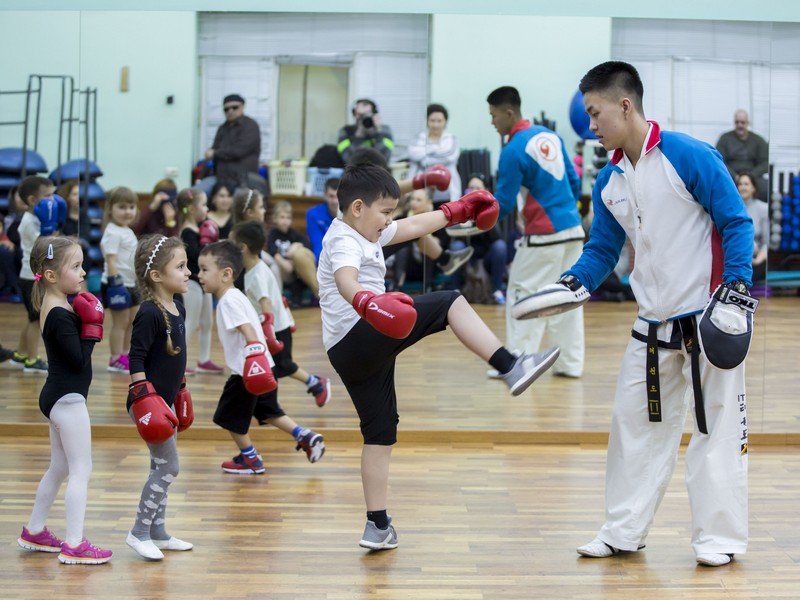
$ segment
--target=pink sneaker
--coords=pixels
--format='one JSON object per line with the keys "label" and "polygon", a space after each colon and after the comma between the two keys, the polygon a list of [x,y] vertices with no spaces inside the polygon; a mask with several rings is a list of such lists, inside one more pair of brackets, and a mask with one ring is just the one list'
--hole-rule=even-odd
{"label": "pink sneaker", "polygon": [[210,360],[202,363],[197,363],[197,371],[203,373],[223,374],[224,368],[217,365]]}
{"label": "pink sneaker", "polygon": [[59,561],[64,564],[85,564],[90,565],[103,564],[109,561],[112,555],[112,551],[99,548],[93,545],[84,537],[81,543],[75,547],[70,546],[65,542],[61,548],[61,551],[58,557]]}
{"label": "pink sneaker", "polygon": [[127,373],[129,372],[129,363],[127,355],[121,355],[116,359],[110,358],[109,363],[107,369],[108,372]]}
{"label": "pink sneaker", "polygon": [[62,550],[63,541],[58,538],[45,527],[42,531],[34,535],[29,532],[25,526],[23,526],[21,537],[17,541],[19,546],[27,550],[56,553]]}

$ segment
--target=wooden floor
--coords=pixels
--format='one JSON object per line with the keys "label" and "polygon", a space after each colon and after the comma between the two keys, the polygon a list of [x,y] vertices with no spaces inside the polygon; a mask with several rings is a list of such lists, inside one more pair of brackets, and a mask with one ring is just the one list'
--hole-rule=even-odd
{"label": "wooden floor", "polygon": [[[217,464],[232,453],[230,442],[179,441],[182,471],[171,488],[167,519],[169,532],[196,544],[193,552],[169,553],[161,563],[146,563],[124,544],[148,465],[144,444],[135,440],[95,440],[93,472],[85,533],[94,542],[115,551],[111,563],[99,567],[59,565],[55,555],[22,551],[15,541],[28,518],[36,487],[47,461],[46,440],[24,437],[1,439],[3,492],[0,506],[0,596],[5,599],[62,598],[235,599],[487,599],[707,599],[798,598],[800,587],[800,450],[792,446],[750,448],[750,544],[748,553],[719,570],[696,566],[690,545],[689,512],[680,461],[643,552],[630,556],[601,559],[579,559],[573,548],[592,539],[602,521],[604,454],[603,446],[458,443],[397,445],[391,469],[390,511],[399,534],[399,548],[372,554],[357,546],[365,520],[358,473],[360,447],[353,443],[332,444],[321,462],[311,465],[286,442],[266,442],[259,447],[268,465],[265,477],[222,474]],[[55,532],[63,534],[65,512],[60,498],[47,521]]]}
{"label": "wooden floor", "polygon": [[[575,381],[546,374],[519,398],[510,397],[503,383],[486,379],[486,364],[466,350],[449,331],[429,337],[403,354],[398,362],[397,381],[402,431],[425,437],[427,431],[462,439],[461,434],[482,433],[482,441],[508,441],[508,436],[521,441],[569,441],[598,442],[608,430],[616,378],[635,314],[635,304],[591,302],[586,306],[586,367],[584,377]],[[749,433],[770,435],[774,444],[782,434],[791,434],[796,444],[800,438],[800,404],[797,397],[800,381],[800,297],[764,298],[758,312],[756,332],[747,365]],[[319,309],[294,310],[299,327],[294,337],[294,359],[306,370],[333,379],[333,400],[320,410],[299,382],[287,378],[280,381],[279,396],[285,411],[302,424],[353,440],[358,439],[356,414],[321,345]],[[128,375],[107,373],[108,344],[103,340],[94,351],[94,377],[89,398],[92,423],[99,428],[95,435],[136,435],[124,409]],[[24,374],[6,362],[0,366],[0,433],[10,428],[1,424],[45,424],[36,401],[45,376]],[[223,376],[199,374],[187,380],[195,402],[196,421],[190,435],[225,439],[225,434],[210,422],[225,379]],[[0,309],[0,340],[6,347],[17,344],[19,325],[25,318],[22,305],[1,304]],[[502,339],[504,335],[504,307],[477,306],[479,313]],[[223,365],[221,349],[214,333],[211,358]],[[31,427],[11,427],[11,433],[23,433]],[[190,347],[190,363],[195,362],[196,347]]]}
{"label": "wooden floor", "polygon": [[[148,465],[146,452],[124,410],[127,376],[106,373],[107,341],[100,344],[94,355],[95,374],[89,400],[93,426],[94,469],[85,532],[92,541],[116,552],[108,566],[88,567],[60,565],[54,555],[24,552],[14,543],[29,515],[38,482],[46,467],[50,448],[36,398],[44,379],[0,364],[0,541],[0,599],[58,598],[367,599],[639,599],[800,598],[800,446],[798,298],[771,298],[759,308],[758,329],[748,363],[748,419],[750,426],[750,552],[721,570],[696,567],[690,545],[689,512],[681,459],[643,553],[603,560],[579,559],[573,548],[592,539],[602,521],[606,438],[617,371],[635,314],[634,304],[589,303],[586,310],[587,360],[585,377],[575,381],[546,375],[520,397],[511,398],[502,384],[485,379],[486,365],[462,348],[450,332],[431,337],[403,355],[397,366],[402,431],[392,462],[389,508],[399,532],[400,548],[372,555],[357,546],[365,520],[359,475],[360,446],[355,413],[321,347],[318,308],[294,311],[299,328],[295,338],[295,359],[307,370],[333,378],[335,395],[329,405],[319,410],[298,382],[281,380],[280,401],[296,421],[325,433],[328,450],[322,461],[311,466],[286,436],[270,428],[252,434],[268,466],[265,477],[224,475],[218,465],[236,451],[225,433],[210,422],[225,377],[201,374],[188,379],[196,406],[196,424],[179,439],[182,472],[171,488],[168,520],[170,532],[197,545],[191,553],[170,553],[162,563],[145,563],[124,544]],[[24,314],[20,306],[1,305],[0,341],[13,347]],[[477,308],[489,325],[503,338],[503,307],[486,306]],[[58,534],[64,531],[63,488],[48,523]],[[223,362],[215,337],[213,359]]]}

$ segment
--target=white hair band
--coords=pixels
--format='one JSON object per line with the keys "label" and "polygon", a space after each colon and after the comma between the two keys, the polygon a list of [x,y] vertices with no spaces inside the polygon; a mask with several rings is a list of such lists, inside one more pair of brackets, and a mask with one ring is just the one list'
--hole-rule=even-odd
{"label": "white hair band", "polygon": [[163,244],[168,238],[166,236],[162,236],[160,240],[156,244],[148,260],[144,274],[145,278],[146,277],[158,252],[160,248]]}

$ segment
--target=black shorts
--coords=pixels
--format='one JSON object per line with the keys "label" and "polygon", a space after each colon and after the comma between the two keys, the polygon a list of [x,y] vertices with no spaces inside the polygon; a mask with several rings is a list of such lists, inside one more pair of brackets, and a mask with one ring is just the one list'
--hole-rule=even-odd
{"label": "black shorts", "polygon": [[22,293],[24,305],[27,311],[29,322],[38,322],[40,317],[39,311],[34,310],[32,303],[32,292],[34,281],[20,278],[18,281],[18,285]]}
{"label": "black shorts", "polygon": [[259,396],[249,393],[244,386],[243,378],[239,375],[232,374],[226,382],[212,421],[224,429],[240,435],[248,434],[252,417],[255,416],[261,422],[269,418],[281,417],[285,415],[277,401],[277,390]]}
{"label": "black shorts", "polygon": [[414,306],[417,312],[417,321],[408,337],[401,340],[389,337],[379,332],[363,319],[358,321],[342,340],[328,351],[330,362],[341,378],[352,400],[360,419],[360,426],[365,444],[390,445],[396,443],[397,425],[399,420],[394,379],[395,362],[398,354],[425,337],[444,330],[448,326],[447,315],[452,304],[461,294],[457,291],[438,291],[414,297]]}
{"label": "black shorts", "polygon": [[292,334],[290,328],[275,332],[275,336],[278,341],[282,341],[284,344],[283,350],[272,357],[276,365],[272,368],[275,378],[282,378],[294,374],[299,368],[297,364],[293,361],[292,354]]}
{"label": "black shorts", "polygon": [[[129,293],[131,297],[131,307],[141,304],[141,293],[138,288],[134,287],[127,287],[126,285],[126,289]],[[107,295],[108,283],[101,283],[101,297],[103,304],[104,308],[109,309]]]}

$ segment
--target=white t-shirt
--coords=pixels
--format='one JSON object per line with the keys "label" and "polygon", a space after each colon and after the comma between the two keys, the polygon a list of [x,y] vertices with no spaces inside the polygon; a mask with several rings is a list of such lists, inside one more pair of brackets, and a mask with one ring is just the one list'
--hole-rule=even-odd
{"label": "white t-shirt", "polygon": [[23,255],[22,258],[22,263],[19,275],[21,279],[30,280],[34,280],[34,275],[30,266],[30,259],[32,248],[36,241],[40,235],[41,221],[31,212],[25,212],[22,217],[18,229],[18,233],[20,237],[20,243]]}
{"label": "white t-shirt", "polygon": [[[134,268],[134,259],[137,243],[137,239],[133,230],[127,227],[121,227],[110,221],[106,226],[100,244],[104,257],[108,255],[115,255],[117,273],[122,276],[124,287],[136,287],[136,278]],[[108,271],[106,262],[101,279],[102,283],[108,283]]]}
{"label": "white t-shirt", "polygon": [[397,230],[397,222],[393,223],[383,231],[378,242],[371,242],[337,217],[332,222],[324,237],[317,272],[323,332],[323,345],[327,351],[344,337],[360,318],[353,307],[340,295],[333,274],[342,267],[355,267],[358,271],[358,280],[362,287],[377,294],[385,293],[385,277],[386,269],[382,248],[392,240]]}
{"label": "white t-shirt", "polygon": [[[246,296],[238,288],[229,288],[219,300],[217,308],[217,324],[218,336],[222,344],[226,363],[231,372],[242,376],[245,357],[244,349],[246,342],[255,340],[246,340],[244,335],[236,328],[248,322],[254,329],[260,343],[267,344],[260,323],[258,315]],[[274,366],[274,362],[268,352],[266,353],[270,366]]]}
{"label": "white t-shirt", "polygon": [[289,312],[283,304],[282,291],[274,274],[263,261],[259,260],[257,264],[245,272],[244,282],[246,294],[257,313],[261,314],[260,300],[265,297],[269,299],[272,305],[274,317],[274,328],[276,332],[285,330],[294,325],[294,321]]}

